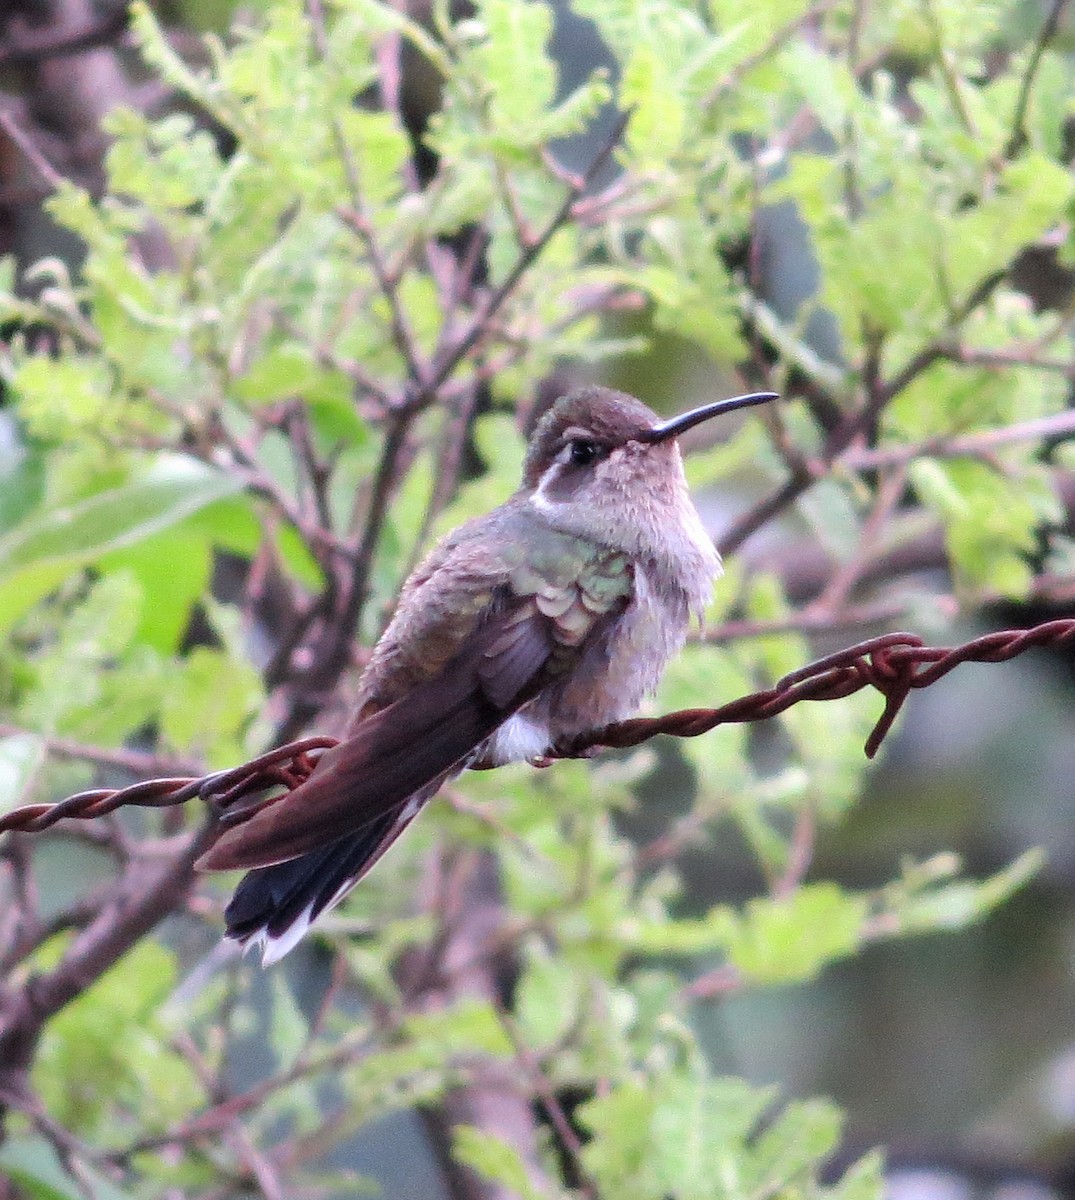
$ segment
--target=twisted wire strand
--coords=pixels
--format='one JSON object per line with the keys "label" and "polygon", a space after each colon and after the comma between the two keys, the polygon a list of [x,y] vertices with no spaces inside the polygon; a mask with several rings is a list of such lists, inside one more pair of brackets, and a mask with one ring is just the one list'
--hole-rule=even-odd
{"label": "twisted wire strand", "polygon": [[63,819],[89,820],[106,815],[122,807],[171,807],[199,797],[206,802],[226,821],[233,822],[250,817],[269,801],[241,806],[237,802],[246,796],[276,785],[292,790],[308,777],[316,761],[311,752],[321,752],[337,744],[338,738],[316,736],[286,744],[235,768],[198,777],[162,777],[139,782],[121,789],[98,788],[80,792],[54,804],[41,803],[21,806],[0,818],[0,832],[39,833]]}
{"label": "twisted wire strand", "polygon": [[[659,734],[694,738],[720,725],[767,720],[806,700],[838,700],[871,686],[885,698],[884,708],[863,746],[867,757],[874,757],[911,691],[930,686],[965,662],[997,663],[1007,661],[1034,647],[1060,647],[1075,643],[1075,619],[1060,619],[1025,629],[992,632],[955,647],[929,647],[916,634],[896,632],[869,639],[813,662],[789,674],[772,686],[717,707],[678,710],[655,718],[638,718],[612,724],[556,745],[548,760],[591,756],[600,749],[631,748]],[[235,768],[200,777],[156,778],[119,789],[91,788],[53,804],[28,804],[0,817],[0,832],[39,832],[64,819],[90,820],[125,807],[169,807],[200,797],[226,825],[240,824],[285,794],[275,790],[265,798],[243,803],[249,797],[271,789],[293,790],[309,776],[322,752],[338,744],[338,739],[320,735],[288,743]]]}

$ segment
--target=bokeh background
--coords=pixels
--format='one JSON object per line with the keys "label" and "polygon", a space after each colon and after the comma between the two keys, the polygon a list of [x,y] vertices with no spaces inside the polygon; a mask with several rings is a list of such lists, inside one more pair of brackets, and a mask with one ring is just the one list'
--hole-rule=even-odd
{"label": "bokeh background", "polygon": [[[848,1112],[846,1160],[877,1144],[888,1148],[893,1195],[935,1200],[988,1196],[1012,1200],[1075,1192],[1075,653],[1038,651],[1001,666],[966,666],[913,699],[869,775],[862,801],[844,822],[820,828],[813,873],[859,889],[882,885],[908,856],[958,855],[975,878],[995,874],[1031,847],[1045,848],[1045,863],[1033,879],[978,926],[873,945],[810,983],[729,995],[695,1013],[699,1035],[714,1069],[779,1087],[785,1096],[829,1095]],[[97,122],[117,103],[152,109],[157,98],[153,77],[136,66],[123,7],[105,0],[9,0],[0,14],[0,107],[29,114],[65,152],[66,169],[93,188],[104,139]],[[666,411],[685,409],[730,386],[696,350],[636,313],[616,318],[618,334],[649,336],[647,352],[564,377],[598,379],[660,401]],[[77,274],[81,248],[42,211],[45,195],[13,137],[0,133],[0,250],[23,265],[56,257]],[[438,1195],[438,1175],[419,1117],[399,1116],[364,1131],[336,1156],[378,1179],[388,1200]],[[962,641],[992,629],[1075,613],[1061,595],[1036,603],[997,602],[954,622],[943,603],[951,588],[941,551],[902,572],[903,585],[922,597],[914,628],[931,640]],[[759,290],[777,314],[790,320],[816,286],[818,273],[806,228],[787,202],[759,213]],[[683,913],[702,913],[716,903],[746,901],[763,886],[754,858],[730,822],[685,855]],[[810,524],[794,515],[745,544],[737,554],[746,568],[778,568],[789,596],[809,595],[818,566]],[[637,807],[619,818],[631,837],[647,841],[688,803],[691,772],[674,748],[663,748],[661,773],[648,777]],[[560,0],[552,44],[565,91],[612,61],[593,24]],[[153,6],[181,51],[197,61],[202,34],[226,34],[238,10],[227,0],[169,0]],[[1067,5],[1026,0],[1009,11],[998,45],[1022,46],[1056,10],[1056,46],[1075,73],[1075,12]],[[41,852],[41,886],[63,904],[68,881],[93,877],[86,851],[59,844]],[[701,496],[705,519],[717,536],[761,494],[748,470],[727,487]],[[316,1007],[331,969],[324,951],[311,945],[289,959],[285,972],[300,1006]],[[1070,271],[1044,260],[1025,264],[1027,291],[1043,302],[1075,287]],[[829,314],[816,312],[802,337],[823,359],[840,359],[839,335]],[[573,168],[588,162],[613,118],[606,112],[588,133],[558,147],[562,161]],[[99,48],[52,58],[30,49],[82,24]],[[195,963],[213,950],[208,931],[176,924],[165,932]],[[403,78],[407,109],[420,114],[436,104],[430,82],[418,69]],[[239,1071],[254,1079],[270,1060],[255,1029]],[[869,624],[811,640],[819,655],[874,631]],[[0,467],[18,435],[0,406]],[[257,976],[252,1003],[270,1002],[269,983]],[[227,600],[227,570],[217,572],[218,593]]]}

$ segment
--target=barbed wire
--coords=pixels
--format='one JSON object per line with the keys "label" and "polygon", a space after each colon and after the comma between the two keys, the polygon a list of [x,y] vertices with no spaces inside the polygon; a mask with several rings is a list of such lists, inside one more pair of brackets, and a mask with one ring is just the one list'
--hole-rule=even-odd
{"label": "barbed wire", "polygon": [[[655,718],[638,718],[612,724],[558,744],[545,761],[590,756],[599,750],[631,748],[659,734],[693,738],[724,724],[770,720],[799,702],[837,700],[869,687],[883,694],[885,705],[863,748],[868,757],[874,757],[912,690],[928,687],[964,662],[994,663],[1007,661],[1034,647],[1059,647],[1075,643],[1075,618],[1045,622],[1026,630],[1006,630],[990,633],[955,647],[930,647],[917,635],[900,631],[872,638],[815,661],[783,677],[774,686],[737,699],[719,707],[678,710]],[[336,737],[318,736],[291,742],[232,769],[199,777],[152,778],[121,789],[92,788],[53,804],[28,804],[0,817],[0,832],[38,833],[64,819],[91,820],[125,807],[169,807],[200,798],[228,825],[241,824],[308,778],[322,752],[338,744]],[[286,789],[259,800],[242,802],[272,788]]]}
{"label": "barbed wire", "polygon": [[873,759],[911,691],[930,686],[964,662],[996,663],[1009,660],[1034,647],[1058,647],[1075,642],[1075,618],[1045,622],[1026,630],[1007,630],[992,632],[956,647],[929,647],[916,635],[904,632],[879,635],[813,662],[783,677],[774,686],[712,709],[684,709],[658,717],[627,720],[593,731],[557,747],[555,757],[580,757],[597,748],[629,748],[661,733],[679,737],[696,737],[722,724],[760,721],[776,716],[803,700],[838,700],[870,686],[885,696],[885,707],[865,742],[864,752]]}
{"label": "barbed wire", "polygon": [[275,786],[291,791],[307,778],[317,763],[313,752],[326,750],[338,744],[338,739],[327,736],[315,736],[288,743],[235,768],[198,777],[161,777],[140,782],[121,789],[96,788],[75,794],[59,802],[24,805],[0,818],[0,832],[41,832],[63,819],[90,820],[109,814],[122,807],[171,807],[199,798],[211,806],[225,823],[240,823],[279,797],[247,805],[238,805],[243,798]]}

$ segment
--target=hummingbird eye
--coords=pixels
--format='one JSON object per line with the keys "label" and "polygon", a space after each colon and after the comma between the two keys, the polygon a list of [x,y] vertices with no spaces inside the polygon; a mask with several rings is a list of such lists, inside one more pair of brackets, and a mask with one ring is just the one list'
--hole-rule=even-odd
{"label": "hummingbird eye", "polygon": [[601,455],[601,448],[598,443],[591,439],[577,438],[571,441],[569,445],[569,459],[573,466],[586,466],[592,464]]}

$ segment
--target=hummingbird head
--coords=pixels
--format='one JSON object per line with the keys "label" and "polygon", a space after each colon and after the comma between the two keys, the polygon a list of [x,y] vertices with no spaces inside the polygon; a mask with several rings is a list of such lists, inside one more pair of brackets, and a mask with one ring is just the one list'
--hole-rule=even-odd
{"label": "hummingbird head", "polygon": [[564,396],[545,414],[533,432],[525,462],[522,495],[547,523],[561,530],[668,563],[700,554],[707,561],[699,566],[711,580],[719,571],[719,561],[690,501],[677,442],[678,435],[708,418],[775,398],[775,393],[755,393],[703,406],[666,421],[631,395],[599,387],[589,387]]}
{"label": "hummingbird head", "polygon": [[555,510],[603,508],[610,502],[622,505],[639,484],[645,485],[636,497],[640,501],[686,490],[677,442],[678,435],[712,417],[776,398],[776,393],[753,393],[702,406],[665,421],[634,396],[600,387],[590,387],[573,392],[557,401],[539,422],[532,435],[525,462],[523,485],[537,508],[550,514]]}

